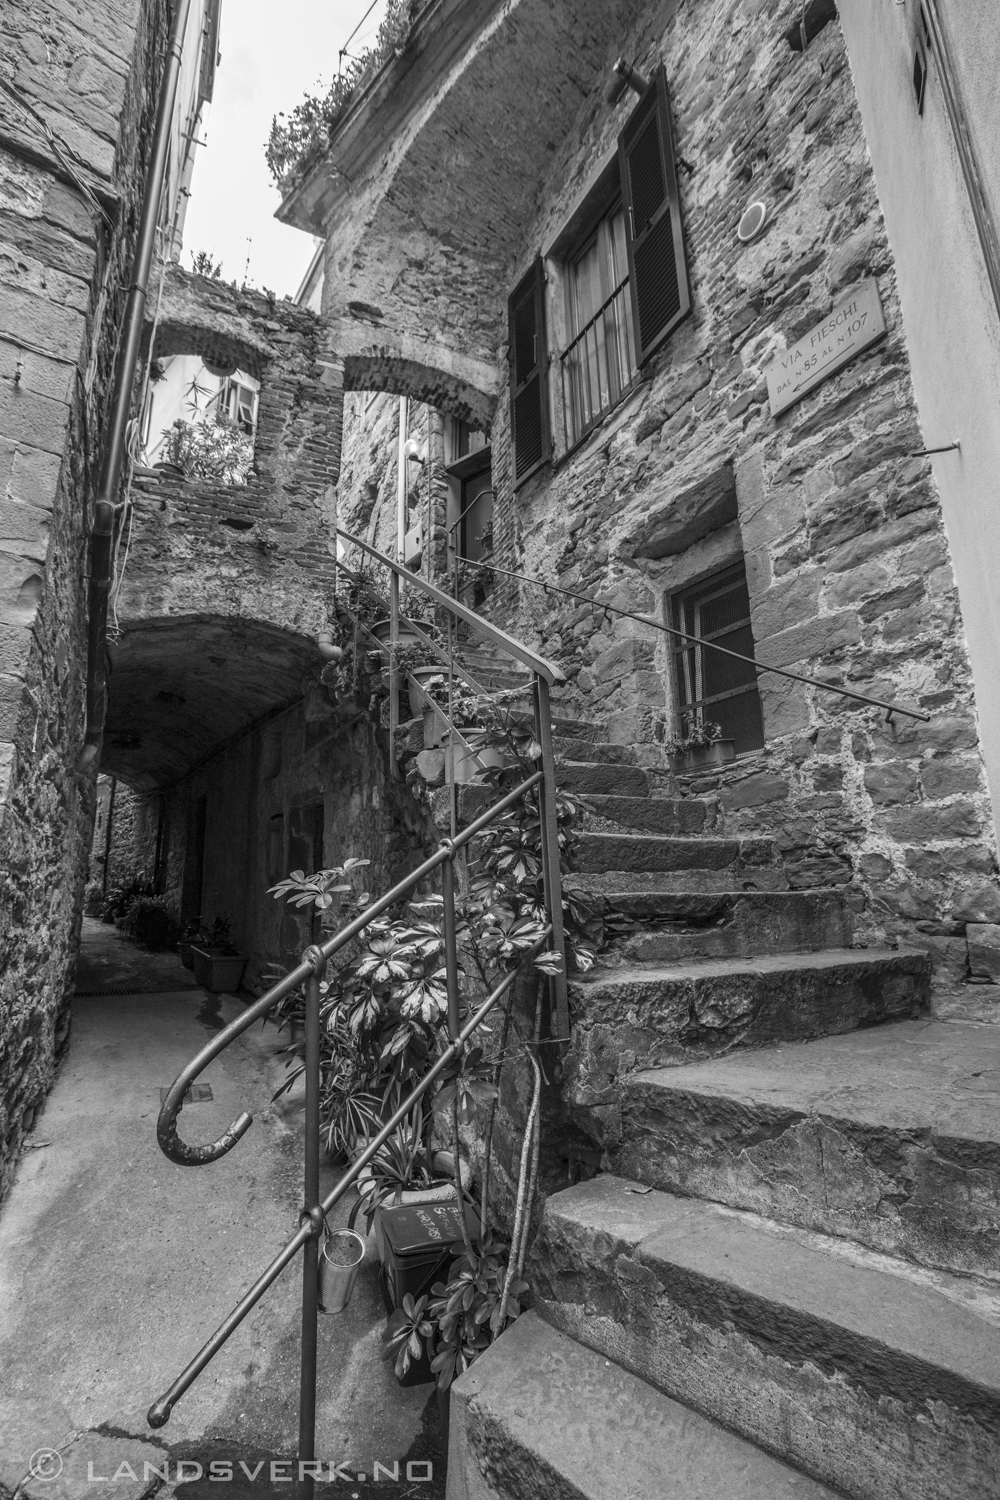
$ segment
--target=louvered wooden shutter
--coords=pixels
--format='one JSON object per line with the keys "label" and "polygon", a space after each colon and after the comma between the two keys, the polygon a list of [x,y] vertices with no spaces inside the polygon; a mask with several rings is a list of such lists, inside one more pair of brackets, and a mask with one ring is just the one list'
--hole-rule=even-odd
{"label": "louvered wooden shutter", "polygon": [[683,241],[665,73],[661,66],[619,138],[619,161],[628,235],[628,259],[637,347],[637,361],[641,366],[691,309]]}
{"label": "louvered wooden shutter", "polygon": [[547,379],[548,360],[545,333],[544,272],[540,257],[509,298],[509,317],[511,420],[514,486],[518,487],[551,456]]}

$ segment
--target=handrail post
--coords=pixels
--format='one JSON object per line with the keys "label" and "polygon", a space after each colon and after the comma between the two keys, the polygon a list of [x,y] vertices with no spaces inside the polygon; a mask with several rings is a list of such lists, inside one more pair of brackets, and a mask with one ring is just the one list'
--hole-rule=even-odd
{"label": "handrail post", "polygon": [[536,736],[541,749],[543,779],[539,787],[543,877],[546,907],[552,928],[552,948],[562,959],[560,970],[553,978],[555,998],[555,1035],[562,1040],[569,1038],[569,1017],[566,949],[563,918],[560,858],[555,793],[556,787],[549,690],[548,683],[538,674],[534,674],[533,693]]}
{"label": "handrail post", "polygon": [[[320,982],[327,962],[320,947],[310,947],[302,957],[313,966],[305,986],[305,1087],[303,1224],[308,1221],[312,1231],[303,1248],[302,1326],[297,1488],[297,1500],[314,1500],[313,1466],[316,1457],[315,1446],[318,1322],[318,1268],[319,1238],[323,1221],[320,1193]],[[311,1472],[302,1472],[307,1465]]]}
{"label": "handrail post", "polygon": [[460,1029],[456,923],[454,852],[442,865],[443,919],[449,1038],[453,1043],[459,1035]]}

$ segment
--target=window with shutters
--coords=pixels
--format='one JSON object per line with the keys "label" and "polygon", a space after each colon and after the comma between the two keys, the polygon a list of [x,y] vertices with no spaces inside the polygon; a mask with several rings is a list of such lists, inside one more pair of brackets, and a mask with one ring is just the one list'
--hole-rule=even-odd
{"label": "window with shutters", "polygon": [[764,747],[763,725],[756,670],[751,663],[712,648],[719,647],[752,659],[754,652],[745,564],[741,561],[673,598],[673,626],[689,638],[673,641],[682,734],[687,736],[698,723],[718,723],[722,728],[722,738],[735,740],[736,754]]}
{"label": "window with shutters", "polygon": [[[691,309],[665,71],[660,67],[619,135],[616,154],[600,172],[544,255],[555,292],[549,307],[560,376],[550,394],[565,453],[581,441],[637,385],[643,367]],[[519,390],[535,391],[530,382],[539,345],[537,298],[540,262],[511,298],[512,421],[518,474],[537,464],[544,407],[529,434],[526,417],[521,420],[522,443],[517,442]],[[536,419],[534,394],[524,402]],[[526,340],[517,354],[518,334]],[[544,393],[544,364],[539,378]],[[515,371],[524,373],[515,384]]]}

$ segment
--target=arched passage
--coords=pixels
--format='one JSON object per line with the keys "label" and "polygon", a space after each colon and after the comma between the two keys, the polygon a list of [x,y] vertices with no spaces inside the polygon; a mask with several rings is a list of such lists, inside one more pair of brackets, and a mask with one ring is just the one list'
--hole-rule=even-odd
{"label": "arched passage", "polygon": [[230,741],[275,712],[299,699],[322,665],[314,639],[261,621],[205,615],[139,620],[127,625],[110,649],[112,667],[102,769],[143,792],[175,785]]}

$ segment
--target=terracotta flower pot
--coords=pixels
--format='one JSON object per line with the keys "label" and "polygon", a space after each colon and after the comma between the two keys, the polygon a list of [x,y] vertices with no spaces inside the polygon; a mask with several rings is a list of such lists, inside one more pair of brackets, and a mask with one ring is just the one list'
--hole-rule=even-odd
{"label": "terracotta flower pot", "polygon": [[239,988],[247,961],[244,955],[227,955],[193,946],[192,952],[194,976],[200,985],[212,992],[234,992]]}

